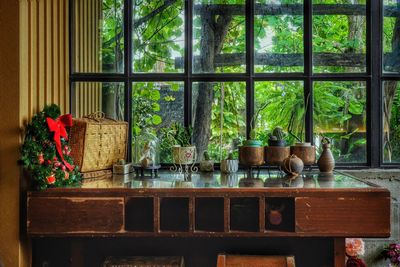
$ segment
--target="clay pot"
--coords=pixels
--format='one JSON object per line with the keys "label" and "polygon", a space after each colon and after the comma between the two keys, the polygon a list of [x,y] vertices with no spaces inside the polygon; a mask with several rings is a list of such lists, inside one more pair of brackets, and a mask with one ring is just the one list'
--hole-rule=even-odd
{"label": "clay pot", "polygon": [[222,160],[220,163],[220,168],[222,173],[234,173],[238,171],[238,165],[239,161],[237,160]]}
{"label": "clay pot", "polygon": [[332,153],[330,149],[330,144],[322,144],[323,150],[319,158],[317,163],[320,171],[321,172],[331,173],[333,170],[335,166],[335,161]]}
{"label": "clay pot", "polygon": [[293,154],[292,155],[284,159],[281,166],[282,170],[287,174],[292,176],[296,176],[300,174],[303,170],[304,166],[303,162],[300,158]]}
{"label": "clay pot", "polygon": [[193,164],[196,159],[196,147],[194,146],[183,147],[179,146],[173,146],[172,148],[173,158],[173,162],[176,164]]}
{"label": "clay pot", "polygon": [[264,147],[258,146],[240,146],[239,149],[239,160],[240,164],[247,166],[259,166],[264,164]]}
{"label": "clay pot", "polygon": [[290,153],[295,155],[302,160],[304,165],[311,165],[315,164],[316,160],[316,153],[315,146],[311,146],[311,144],[309,143],[296,143],[295,146],[291,146],[290,149]]}
{"label": "clay pot", "polygon": [[265,147],[264,156],[266,164],[272,166],[280,166],[285,158],[287,158],[290,154],[290,149],[289,147],[281,146],[267,146],[269,147]]}

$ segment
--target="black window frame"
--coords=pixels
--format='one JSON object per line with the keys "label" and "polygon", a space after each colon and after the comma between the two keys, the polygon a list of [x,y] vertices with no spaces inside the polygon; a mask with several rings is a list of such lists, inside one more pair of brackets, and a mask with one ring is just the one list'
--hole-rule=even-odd
{"label": "black window frame", "polygon": [[[73,69],[74,63],[73,49],[74,39],[74,0],[69,0],[69,19],[70,105],[70,110],[73,110],[73,82],[123,82],[125,86],[124,103],[125,119],[131,126],[131,116],[132,110],[131,99],[133,82],[170,81],[179,81],[184,82],[184,125],[192,125],[192,86],[193,82],[212,81],[239,81],[246,82],[246,135],[249,136],[251,118],[254,112],[254,83],[260,81],[288,81],[299,80],[304,82],[304,100],[309,94],[309,99],[306,111],[305,137],[307,142],[314,143],[313,132],[313,81],[361,81],[366,83],[367,95],[366,103],[367,113],[367,163],[336,163],[339,168],[392,167],[399,167],[400,163],[383,163],[383,156],[383,82],[387,80],[400,80],[400,74],[386,74],[382,72],[383,55],[381,51],[383,46],[383,0],[366,0],[366,73],[333,73],[327,74],[313,73],[312,32],[312,17],[313,7],[312,0],[304,0],[303,5],[304,10],[303,17],[304,32],[303,36],[304,52],[304,73],[254,73],[254,0],[246,0],[245,15],[246,19],[246,71],[242,73],[192,73],[192,60],[193,49],[192,44],[192,20],[193,0],[184,0],[184,6],[185,10],[184,19],[185,45],[184,50],[184,73],[134,73],[132,69],[132,12],[132,0],[124,0],[124,36],[125,40],[124,53],[124,73],[75,73]],[[132,131],[129,132],[128,146],[132,141]],[[128,149],[128,158],[131,159],[130,149]]]}

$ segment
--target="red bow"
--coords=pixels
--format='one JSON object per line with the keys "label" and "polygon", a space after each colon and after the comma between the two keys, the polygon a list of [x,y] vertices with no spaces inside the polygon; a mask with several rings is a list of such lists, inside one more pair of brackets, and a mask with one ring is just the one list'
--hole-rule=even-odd
{"label": "red bow", "polygon": [[72,171],[75,168],[64,159],[61,147],[61,137],[62,137],[67,140],[68,140],[68,136],[65,127],[70,126],[72,126],[72,116],[71,114],[67,114],[59,117],[55,120],[49,117],[46,118],[46,121],[49,128],[50,132],[54,132],[54,143],[55,141],[57,151],[60,156],[62,160],[62,161],[68,170]]}

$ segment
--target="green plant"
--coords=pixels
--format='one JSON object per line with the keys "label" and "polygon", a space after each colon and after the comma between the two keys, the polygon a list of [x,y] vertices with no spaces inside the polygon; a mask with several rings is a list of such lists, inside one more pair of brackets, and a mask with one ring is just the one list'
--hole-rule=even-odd
{"label": "green plant", "polygon": [[49,130],[48,121],[50,119],[57,121],[60,115],[60,110],[57,105],[54,104],[44,107],[43,111],[39,112],[32,118],[32,122],[26,125],[24,142],[21,148],[21,159],[24,169],[28,171],[32,177],[33,187],[41,190],[54,187],[79,186],[82,177],[78,170],[78,166],[74,166],[72,158],[70,155],[71,151],[66,137],[61,136],[59,139],[61,146],[61,155],[57,148],[54,133]]}
{"label": "green plant", "polygon": [[267,108],[271,101],[266,101],[268,102],[264,102],[257,110],[253,116],[250,123],[250,138],[251,140],[255,140],[256,138],[256,128],[254,127],[258,124],[256,124],[261,112],[266,108]]}
{"label": "green plant", "polygon": [[272,140],[279,141],[284,140],[284,139],[287,135],[281,127],[275,127],[273,131],[273,132],[268,134],[270,140]]}
{"label": "green plant", "polygon": [[186,146],[191,146],[191,140],[193,132],[193,130],[192,126],[185,127],[180,123],[175,122],[168,128],[164,128],[162,131],[162,138],[166,140],[168,144],[174,145],[178,145],[183,147]]}

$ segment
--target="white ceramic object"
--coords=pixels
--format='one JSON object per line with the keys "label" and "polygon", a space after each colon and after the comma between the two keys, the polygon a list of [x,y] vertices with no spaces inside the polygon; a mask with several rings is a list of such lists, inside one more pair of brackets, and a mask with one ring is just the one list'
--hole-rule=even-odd
{"label": "white ceramic object", "polygon": [[239,161],[237,160],[222,160],[220,163],[220,168],[222,173],[234,173],[238,171],[238,167]]}
{"label": "white ceramic object", "polygon": [[173,160],[175,164],[181,164],[185,165],[192,164],[195,162],[196,158],[196,147],[194,146],[183,147],[179,146],[173,146],[172,148]]}

